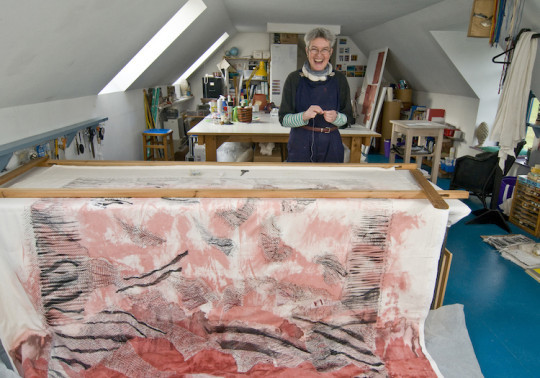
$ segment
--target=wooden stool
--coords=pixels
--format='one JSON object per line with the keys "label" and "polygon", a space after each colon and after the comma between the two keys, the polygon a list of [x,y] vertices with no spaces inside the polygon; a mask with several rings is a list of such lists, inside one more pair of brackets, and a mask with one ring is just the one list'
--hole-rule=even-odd
{"label": "wooden stool", "polygon": [[144,160],[163,160],[165,161],[174,160],[173,133],[172,129],[149,129],[142,132],[143,144],[143,152]]}

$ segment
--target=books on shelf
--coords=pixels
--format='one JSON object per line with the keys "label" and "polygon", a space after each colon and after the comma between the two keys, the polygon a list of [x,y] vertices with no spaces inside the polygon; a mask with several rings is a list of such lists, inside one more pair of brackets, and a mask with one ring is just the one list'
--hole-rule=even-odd
{"label": "books on shelf", "polygon": [[428,108],[426,112],[426,119],[429,121],[445,124],[445,109]]}
{"label": "books on shelf", "polygon": [[426,113],[427,109],[425,106],[413,105],[410,110],[409,119],[410,120],[425,120],[426,118]]}

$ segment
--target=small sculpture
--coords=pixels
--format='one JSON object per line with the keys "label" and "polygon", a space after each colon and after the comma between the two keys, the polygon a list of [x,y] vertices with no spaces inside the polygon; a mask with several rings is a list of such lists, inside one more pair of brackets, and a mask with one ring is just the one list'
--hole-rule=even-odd
{"label": "small sculpture", "polygon": [[482,146],[489,134],[489,128],[486,122],[481,122],[479,126],[477,127],[476,132],[476,137],[478,141],[478,146]]}

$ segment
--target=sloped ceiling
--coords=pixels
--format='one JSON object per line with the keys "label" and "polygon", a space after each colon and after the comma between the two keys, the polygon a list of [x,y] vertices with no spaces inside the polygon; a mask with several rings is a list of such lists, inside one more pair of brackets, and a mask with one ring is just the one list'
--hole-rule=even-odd
{"label": "sloped ceiling", "polygon": [[[198,20],[183,33],[129,88],[136,89],[171,83],[219,37],[226,31],[232,36],[238,32],[266,32],[266,22],[283,23],[329,24],[341,25],[342,35],[349,35],[366,54],[372,49],[387,46],[391,49],[387,68],[395,78],[406,78],[418,89],[435,92],[469,96],[473,93],[430,34],[432,30],[466,30],[473,0],[275,0],[269,1],[245,0],[204,0],[208,7]],[[162,0],[158,1],[136,0],[95,0],[86,2],[59,0],[5,0],[0,3],[0,47],[3,55],[0,61],[0,108],[71,98],[96,95],[160,28],[185,4],[187,0]],[[540,0],[527,0],[528,7],[530,2],[537,11]]]}

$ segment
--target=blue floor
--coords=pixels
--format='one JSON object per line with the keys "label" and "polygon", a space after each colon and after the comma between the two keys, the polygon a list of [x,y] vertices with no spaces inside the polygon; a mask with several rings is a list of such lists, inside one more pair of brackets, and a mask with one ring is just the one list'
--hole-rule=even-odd
{"label": "blue floor", "polygon": [[[500,256],[498,252],[481,239],[480,235],[503,235],[508,233],[496,225],[464,224],[475,216],[471,214],[450,228],[446,246],[453,256],[445,297],[444,305],[459,303],[463,304],[468,331],[484,377],[540,377],[540,284],[527,274],[523,269]],[[464,201],[472,210],[482,207],[480,201],[473,197]],[[523,234],[539,242],[531,235],[508,222],[513,234]],[[387,162],[382,155],[368,155],[368,162]],[[450,179],[439,179],[436,184],[444,189],[448,189]]]}

